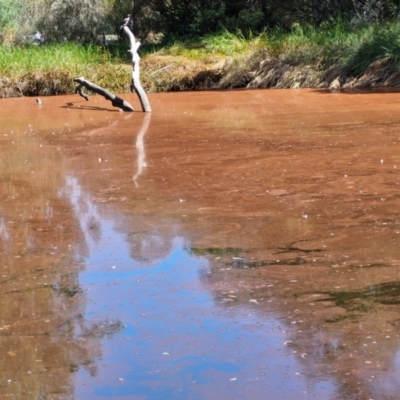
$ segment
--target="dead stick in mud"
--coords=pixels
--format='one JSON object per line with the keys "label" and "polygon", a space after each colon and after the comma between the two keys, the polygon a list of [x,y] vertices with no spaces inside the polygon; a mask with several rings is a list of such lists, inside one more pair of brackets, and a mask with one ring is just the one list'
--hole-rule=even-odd
{"label": "dead stick in mud", "polygon": [[88,100],[88,96],[83,92],[83,87],[96,93],[101,95],[111,102],[113,106],[120,108],[125,111],[129,111],[133,112],[134,110],[130,103],[117,96],[105,89],[87,80],[84,77],[76,78],[73,80],[80,85],[76,88],[76,92],[87,100]]}
{"label": "dead stick in mud", "polygon": [[129,38],[131,47],[128,51],[132,56],[132,79],[131,90],[133,89],[139,97],[143,112],[151,112],[151,107],[147,95],[142,86],[140,80],[140,68],[139,64],[140,60],[139,54],[136,52],[140,46],[140,42],[136,41],[134,35],[127,25],[123,26],[123,30]]}

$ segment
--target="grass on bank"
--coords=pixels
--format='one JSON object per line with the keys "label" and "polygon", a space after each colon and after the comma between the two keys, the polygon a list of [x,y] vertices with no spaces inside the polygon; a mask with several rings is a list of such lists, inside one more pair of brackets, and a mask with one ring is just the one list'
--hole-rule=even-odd
{"label": "grass on bank", "polygon": [[[244,36],[241,32],[234,34],[226,32],[197,39],[181,41],[166,45],[158,44],[146,44],[141,47],[142,65],[141,74],[144,87],[149,91],[190,90],[206,89],[221,81],[228,75],[235,76],[239,81],[225,87],[236,87],[245,86],[252,75],[256,74],[263,61],[273,62],[266,67],[278,69],[289,66],[299,71],[306,68],[319,76],[315,79],[304,80],[304,86],[315,84],[337,74],[342,76],[355,78],[363,74],[375,63],[383,60],[387,73],[397,73],[400,68],[400,22],[391,22],[353,26],[342,21],[337,21],[333,23],[316,26],[294,24],[290,32],[278,29],[267,30],[261,34]],[[73,90],[74,84],[67,84],[73,77],[82,76],[119,93],[129,90],[130,76],[130,62],[127,42],[120,42],[105,49],[97,45],[84,46],[72,43],[62,44],[48,44],[41,46],[15,47],[0,46],[0,91],[2,81],[22,82],[21,89],[30,88],[30,94],[48,94],[67,93]],[[55,87],[45,90],[46,79],[56,79],[60,75],[66,87]],[[29,81],[41,78],[43,78],[39,85],[32,85]],[[288,82],[287,86],[292,87],[293,82]]]}
{"label": "grass on bank", "polygon": [[103,51],[101,47],[92,45],[82,46],[71,43],[66,43],[62,44],[52,44],[40,46],[28,46],[20,47],[0,46],[0,71],[1,75],[11,77],[21,76],[31,72],[49,72],[55,69],[64,69],[68,70],[73,74],[78,74],[83,71],[89,69],[94,65],[99,65],[111,62],[109,53]]}
{"label": "grass on bank", "polygon": [[73,43],[64,43],[62,44],[48,44],[40,46],[33,45],[20,47],[0,46],[0,97],[9,97],[19,95],[45,95],[73,93],[76,86],[73,81],[74,77],[83,76],[116,92],[124,92],[128,90],[130,82],[126,79],[129,68],[128,62],[125,66],[123,61],[113,57],[111,53],[98,45],[81,45]]}
{"label": "grass on bank", "polygon": [[349,80],[356,80],[375,60],[386,59],[385,68],[391,70],[387,74],[392,75],[398,67],[396,42],[393,38],[400,37],[400,24],[396,23],[354,27],[341,21],[330,24],[326,24],[318,27],[305,25],[294,24],[290,32],[278,29],[268,30],[259,35],[245,37],[240,33],[235,35],[225,32],[218,35],[210,35],[197,40],[180,41],[155,50],[145,57],[145,67],[152,75],[148,85],[153,91],[172,90],[196,90],[213,87],[222,89],[246,87],[278,87],[282,88],[301,87],[328,87],[338,76],[342,84]]}
{"label": "grass on bank", "polygon": [[338,64],[351,73],[362,73],[372,62],[385,58],[390,58],[397,63],[400,58],[400,22],[390,22],[378,24],[366,24],[356,27],[339,20],[334,23],[322,25],[318,27],[310,25],[302,26],[298,24],[294,24],[290,33],[279,29],[267,30],[259,35],[246,38],[239,32],[237,35],[227,32],[217,35],[207,36],[201,40],[175,43],[158,51],[160,55],[180,56],[189,59],[200,59],[214,55],[222,57],[240,57],[245,58],[258,53],[274,58],[285,59],[302,64],[318,64],[326,68]]}

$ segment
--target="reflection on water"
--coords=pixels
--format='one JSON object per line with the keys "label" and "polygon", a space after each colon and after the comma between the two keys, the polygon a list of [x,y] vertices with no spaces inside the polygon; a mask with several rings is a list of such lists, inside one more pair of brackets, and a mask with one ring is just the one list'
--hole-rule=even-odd
{"label": "reflection on water", "polygon": [[[86,309],[85,316],[91,320],[113,318],[123,324],[124,332],[104,338],[101,359],[97,363],[96,376],[92,378],[83,370],[76,375],[75,394],[78,398],[90,398],[94,396],[115,398],[123,396],[130,398],[173,399],[202,398],[244,398],[252,393],[255,398],[261,398],[264,393],[269,393],[271,397],[302,398],[310,382],[302,377],[301,367],[294,357],[290,357],[281,345],[285,340],[285,327],[272,315],[260,315],[252,306],[226,312],[220,309],[213,296],[203,289],[204,278],[209,274],[209,263],[204,259],[195,257],[186,250],[188,246],[183,239],[175,235],[174,229],[161,235],[151,229],[132,239],[132,235],[126,228],[136,229],[144,226],[146,221],[132,217],[121,224],[118,216],[106,209],[102,212],[100,208],[91,202],[90,195],[84,192],[75,178],[69,178],[67,182],[72,203],[79,217],[88,247],[88,253],[84,260],[86,268],[80,275],[80,284],[86,295]],[[333,385],[327,382],[313,381],[314,390],[321,395],[332,393]],[[100,240],[93,240],[89,220],[95,220],[98,228],[102,233]],[[273,370],[274,376],[273,386],[268,376]],[[288,386],[287,377],[297,378]],[[281,367],[274,372],[277,363]]]}
{"label": "reflection on water", "polygon": [[143,124],[136,137],[137,160],[137,170],[132,179],[135,185],[138,186],[137,179],[142,173],[144,168],[147,166],[145,159],[144,137],[148,129],[150,122],[151,114],[146,114],[143,118]]}
{"label": "reflection on water", "polygon": [[123,114],[109,110],[102,99],[94,98],[95,107],[83,109],[74,96],[59,97],[44,101],[40,109],[27,98],[0,101],[0,307],[0,398],[61,399],[119,398],[124,399],[280,399],[397,399],[399,391],[400,258],[398,210],[400,97],[398,93],[332,94],[309,91],[254,91],[153,95],[153,115]]}

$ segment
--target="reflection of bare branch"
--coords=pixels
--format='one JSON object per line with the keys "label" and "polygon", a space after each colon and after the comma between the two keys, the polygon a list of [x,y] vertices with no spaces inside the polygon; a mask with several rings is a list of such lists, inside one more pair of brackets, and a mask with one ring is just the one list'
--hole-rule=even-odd
{"label": "reflection of bare branch", "polygon": [[147,131],[150,123],[151,114],[145,114],[143,121],[142,126],[137,136],[136,142],[137,154],[137,171],[135,175],[134,175],[132,179],[137,188],[138,186],[137,181],[138,176],[143,173],[143,168],[147,166],[145,159],[145,151],[143,138]]}

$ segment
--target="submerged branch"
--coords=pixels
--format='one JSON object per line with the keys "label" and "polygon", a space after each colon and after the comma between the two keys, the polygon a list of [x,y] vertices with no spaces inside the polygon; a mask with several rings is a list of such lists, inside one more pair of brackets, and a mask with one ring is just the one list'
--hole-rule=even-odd
{"label": "submerged branch", "polygon": [[83,87],[81,84],[75,89],[75,93],[79,94],[82,97],[87,101],[89,101],[89,97],[85,92],[84,94]]}
{"label": "submerged branch", "polygon": [[105,89],[87,80],[84,77],[76,78],[75,77],[74,82],[79,83],[79,85],[75,91],[84,98],[88,97],[82,91],[82,87],[92,91],[104,97],[111,102],[114,107],[118,107],[125,111],[129,111],[133,112],[134,110],[130,103],[117,96]]}

